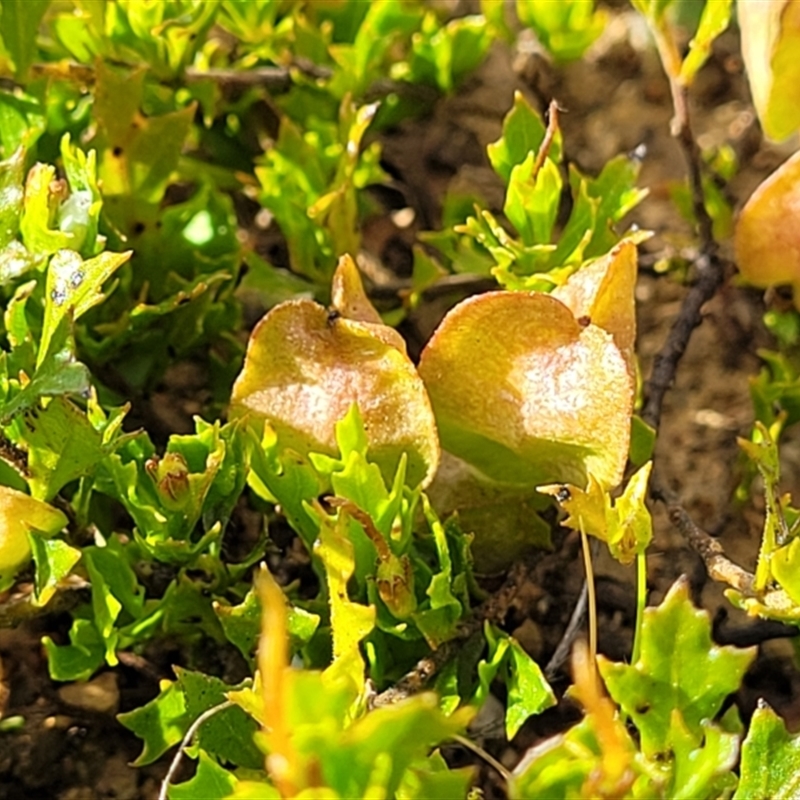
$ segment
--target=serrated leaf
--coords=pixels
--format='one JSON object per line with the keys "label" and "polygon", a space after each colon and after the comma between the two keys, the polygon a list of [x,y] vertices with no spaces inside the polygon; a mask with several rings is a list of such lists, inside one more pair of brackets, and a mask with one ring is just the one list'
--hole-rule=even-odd
{"label": "serrated leaf", "polygon": [[44,397],[53,397],[61,395],[85,395],[91,387],[90,374],[85,365],[75,360],[73,348],[68,331],[70,320],[66,316],[52,339],[53,347],[36,371],[32,379],[8,402],[0,409],[0,424],[5,425],[25,410],[33,407]]}
{"label": "serrated leaf", "polygon": [[60,581],[69,575],[73,567],[81,559],[81,551],[58,539],[46,539],[36,535],[29,535],[29,541],[36,568],[35,579],[36,603],[41,606],[45,606],[54,595]]}
{"label": "serrated leaf", "polygon": [[53,255],[48,266],[46,287],[45,310],[37,367],[43,362],[48,352],[52,338],[64,319],[68,317],[75,321],[93,307],[104,301],[105,297],[101,290],[104,283],[116,270],[130,258],[132,252],[117,253],[105,252],[86,261],[75,250],[61,249]]}
{"label": "serrated leaf", "polygon": [[174,745],[181,741],[192,721],[191,715],[187,712],[185,696],[178,682],[162,681],[159,695],[148,703],[129,712],[118,714],[117,719],[127,728],[143,740],[143,750],[133,763],[136,766],[144,766],[154,762]]}
{"label": "serrated leaf", "polygon": [[695,737],[700,737],[702,720],[711,720],[717,715],[725,698],[739,687],[744,673],[755,655],[756,648],[743,649],[716,646],[711,639],[711,627],[708,613],[697,609],[690,603],[688,581],[680,580],[672,586],[660,607],[646,609],[641,632],[641,654],[638,661],[631,665],[613,663],[598,656],[598,665],[610,694],[637,727],[641,735],[642,753],[651,758],[666,751],[672,711],[678,709],[688,729]]}
{"label": "serrated leaf", "polygon": [[652,538],[652,519],[645,503],[652,462],[648,462],[631,477],[622,495],[612,501],[610,494],[590,474],[587,490],[575,486],[553,485],[538,487],[538,491],[555,497],[568,516],[564,524],[576,530],[590,534],[607,543],[611,554],[623,564],[631,563],[636,556],[644,553]]}
{"label": "serrated leaf", "polygon": [[375,606],[367,606],[352,602],[349,598],[347,585],[355,570],[355,560],[352,543],[345,532],[349,521],[341,515],[334,520],[323,514],[320,519],[319,537],[314,550],[324,565],[328,586],[331,625],[333,637],[333,662],[329,670],[332,675],[344,675],[360,690],[364,682],[364,663],[359,647],[361,640],[371,632],[375,624]]}
{"label": "serrated leaf", "polygon": [[391,761],[386,763],[377,788],[385,798],[394,796],[405,771],[424,761],[430,748],[453,734],[461,732],[474,713],[472,709],[463,708],[448,717],[439,710],[437,697],[431,693],[423,693],[393,705],[377,709],[364,716],[339,735],[335,747],[328,745],[331,751],[325,763],[325,772],[328,785],[342,797],[364,797],[371,782],[377,777],[374,772],[385,758],[382,754],[392,753]]}
{"label": "serrated leaf", "polygon": [[[247,594],[241,604],[234,606],[226,606],[215,602],[214,610],[219,619],[226,636],[251,664],[258,641],[261,621],[261,609],[256,592],[251,589]],[[287,605],[287,630],[293,647],[297,649],[309,641],[319,626],[320,617],[301,608]]]}
{"label": "serrated leaf", "polygon": [[[196,740],[200,747],[215,757],[243,767],[257,769],[263,767],[263,755],[253,741],[254,734],[258,728],[257,723],[239,707],[233,707],[221,711],[206,721],[197,732]],[[228,691],[240,688],[243,684],[231,686],[216,678],[199,672],[195,672],[175,667],[179,687],[184,694],[187,714],[190,720],[195,720],[205,711],[224,702]]]}
{"label": "serrated leaf", "polygon": [[214,761],[202,748],[199,753],[197,770],[194,776],[189,780],[179,784],[174,784],[169,787],[167,794],[169,800],[223,800],[229,797],[238,782],[234,775]]}
{"label": "serrated leaf", "polygon": [[747,735],[742,745],[739,785],[734,795],[734,800],[796,800],[800,795],[800,736],[789,734],[782,720],[762,698],[751,719]]}
{"label": "serrated leaf", "polygon": [[[435,424],[427,395],[398,334],[387,326],[329,314],[323,307],[305,299],[278,305],[263,318],[251,335],[244,367],[233,388],[230,414],[235,417],[250,414],[267,422],[276,432],[282,448],[290,448],[302,454],[313,452],[336,456],[335,426],[356,402],[370,436],[369,459],[380,466],[387,481],[393,479],[403,452],[408,456],[407,476],[410,485],[430,482],[438,462],[438,443]],[[353,262],[346,256],[341,261],[336,275],[351,274],[346,283],[349,287],[358,286],[357,294],[364,295]],[[338,314],[347,313],[349,305],[343,300]]]}
{"label": "serrated leaf", "polygon": [[624,359],[608,333],[591,323],[583,327],[564,304],[549,295],[502,292],[491,292],[462,302],[446,316],[422,354],[419,370],[431,398],[444,448],[481,470],[488,477],[507,484],[536,485],[554,479],[584,486],[590,473],[608,488],[620,480],[627,456],[634,385]]}
{"label": "serrated leaf", "polygon": [[98,176],[102,181],[106,206],[112,218],[126,230],[130,230],[136,220],[123,218],[124,205],[117,202],[117,197],[133,195],[137,204],[159,201],[170,177],[176,167],[196,109],[194,105],[158,116],[145,116],[140,112],[144,91],[144,70],[140,69],[132,73],[122,73],[101,59],[97,64],[94,114],[101,129],[101,136],[98,143],[103,145],[98,160]]}
{"label": "serrated leaf", "polygon": [[70,136],[67,132],[61,140],[61,152],[63,165],[70,188],[70,196],[60,205],[58,217],[59,228],[74,236],[73,248],[88,256],[99,255],[105,241],[104,237],[98,237],[99,218],[102,205],[102,201],[96,176],[96,153],[92,149],[88,154],[76,146],[71,145]]}
{"label": "serrated leaf", "polygon": [[28,463],[31,475],[29,481],[33,496],[46,501],[51,500],[64,485],[77,478],[89,473],[105,454],[105,449],[102,445],[102,436],[91,424],[85,414],[63,396],[53,397],[45,407],[31,407],[23,414],[21,429],[28,451]]}

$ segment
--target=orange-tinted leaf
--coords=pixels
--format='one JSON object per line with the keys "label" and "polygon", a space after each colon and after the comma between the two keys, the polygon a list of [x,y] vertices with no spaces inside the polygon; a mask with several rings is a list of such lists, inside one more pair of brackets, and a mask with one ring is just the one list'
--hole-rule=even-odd
{"label": "orange-tinted leaf", "polygon": [[634,384],[624,357],[608,332],[593,324],[582,326],[564,304],[550,295],[533,293],[491,292],[468,300],[455,307],[446,317],[422,355],[419,368],[434,407],[443,447],[481,470],[488,477],[502,483],[534,486],[547,482],[564,482],[585,486],[589,472],[606,488],[619,483],[627,456]]}
{"label": "orange-tinted leaf", "polygon": [[[274,428],[283,446],[305,453],[314,451],[336,456],[335,425],[346,414],[353,402],[357,403],[370,442],[369,458],[378,464],[390,482],[403,452],[408,454],[408,480],[411,485],[430,482],[440,459],[436,427],[428,396],[397,332],[381,323],[361,321],[370,316],[363,304],[369,304],[350,258],[341,260],[334,283],[335,314],[309,300],[290,301],[273,308],[258,324],[251,335],[244,367],[233,388],[231,412],[233,417],[249,413],[265,420]],[[354,313],[359,319],[347,318],[348,313]]]}
{"label": "orange-tinted leaf", "polygon": [[754,103],[765,134],[773,140],[784,140],[800,128],[800,60],[796,57],[800,46],[800,0],[737,0],[737,12],[742,41],[742,50]]}
{"label": "orange-tinted leaf", "polygon": [[637,253],[635,244],[630,240],[623,240],[610,252],[573,273],[562,286],[557,287],[551,294],[566,305],[577,319],[588,319],[595,325],[611,333],[616,344],[628,362],[633,373],[634,348],[636,333],[635,303],[634,292],[637,274]]}
{"label": "orange-tinted leaf", "polygon": [[735,231],[735,247],[737,264],[744,278],[752,285],[764,288],[780,284],[792,284],[795,288],[795,304],[800,308],[800,236],[794,221],[800,207],[800,153],[796,153],[763,182],[754,192],[741,212]]}

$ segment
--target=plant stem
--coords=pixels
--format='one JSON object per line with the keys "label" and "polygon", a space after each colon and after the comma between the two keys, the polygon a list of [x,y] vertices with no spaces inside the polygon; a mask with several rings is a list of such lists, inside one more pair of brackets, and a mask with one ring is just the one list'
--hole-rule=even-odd
{"label": "plant stem", "polygon": [[588,595],[589,615],[589,649],[591,663],[593,668],[596,662],[597,646],[597,610],[595,586],[590,548],[587,535],[585,531],[582,518],[580,518],[580,529]]}
{"label": "plant stem", "polygon": [[647,571],[646,552],[637,553],[636,563],[637,577],[637,593],[636,616],[633,647],[631,661],[632,664],[636,664],[640,657],[641,653],[641,641],[643,618],[647,596]]}
{"label": "plant stem", "polygon": [[169,788],[181,762],[185,748],[189,745],[200,727],[209,719],[219,713],[233,706],[233,702],[227,700],[204,711],[191,725],[184,736],[161,785],[158,797],[158,800],[167,800]]}

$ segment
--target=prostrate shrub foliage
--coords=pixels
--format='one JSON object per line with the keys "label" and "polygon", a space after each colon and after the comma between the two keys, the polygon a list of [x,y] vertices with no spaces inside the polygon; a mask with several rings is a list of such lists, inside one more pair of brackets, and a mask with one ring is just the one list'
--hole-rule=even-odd
{"label": "prostrate shrub foliage", "polygon": [[[386,182],[378,134],[412,115],[422,115],[481,63],[494,43],[529,28],[556,63],[581,58],[609,21],[589,0],[517,0],[512,23],[506,3],[484,0],[478,14],[448,19],[436,3],[344,0],[0,0],[0,291],[3,295],[0,412],[0,616],[10,626],[58,607],[72,616],[68,639],[43,637],[52,680],[82,681],[161,640],[177,644],[184,659],[152,701],[118,717],[143,743],[139,766],[181,749],[198,764],[188,782],[164,781],[162,797],[189,799],[323,797],[455,798],[476,791],[474,769],[452,769],[436,747],[463,736],[493,687],[504,686],[506,736],[557,701],[538,663],[505,631],[475,576],[501,572],[549,543],[557,519],[583,536],[598,537],[620,563],[638,563],[638,616],[630,664],[595,657],[594,612],[589,646],[576,643],[570,694],[586,712],[579,723],[529,752],[511,773],[499,766],[510,797],[789,797],[800,773],[797,743],[766,705],[745,726],[726,698],[737,689],[756,651],[714,645],[708,615],[692,606],[686,582],[677,582],[659,607],[645,609],[646,552],[653,533],[646,501],[659,411],[639,387],[634,300],[638,246],[649,233],[624,226],[625,215],[644,198],[636,156],[612,157],[597,175],[583,174],[565,154],[555,102],[544,115],[519,93],[486,156],[506,190],[501,215],[482,201],[446,211],[447,226],[420,237],[402,307],[378,314],[357,268],[363,221],[379,211],[367,188]],[[767,522],[754,576],[724,559],[731,601],[755,614],[796,624],[800,618],[798,513],[780,492],[778,442],[798,413],[797,311],[768,314],[777,342],[753,388],[756,423],[743,451],[765,484]],[[698,225],[701,275],[694,298],[709,299],[725,271],[717,246],[731,211],[710,172],[724,169],[725,153],[700,153],[685,114],[689,88],[733,12],[730,0],[709,0],[695,15],[686,47],[677,44],[687,10],[676,0],[638,0],[673,90],[677,133],[689,158],[690,182],[682,197]],[[800,128],[796,43],[800,2],[738,0],[756,107],[768,136],[784,137]],[[742,273],[754,286],[798,285],[797,199],[796,156],[758,189],[744,209],[734,239]],[[165,436],[135,410],[173,362],[200,363],[207,380],[194,433]],[[435,285],[455,274],[491,278],[497,288],[460,302],[446,314],[415,364],[394,325]],[[279,564],[269,533],[289,526],[311,560],[307,579],[280,587],[265,564]],[[288,269],[270,266],[236,218],[249,202],[282,235]],[[208,646],[236,648],[251,676],[235,686],[197,668]],[[264,516],[259,535],[244,553],[231,520],[244,507]],[[269,310],[248,336],[242,319],[246,296]]]}

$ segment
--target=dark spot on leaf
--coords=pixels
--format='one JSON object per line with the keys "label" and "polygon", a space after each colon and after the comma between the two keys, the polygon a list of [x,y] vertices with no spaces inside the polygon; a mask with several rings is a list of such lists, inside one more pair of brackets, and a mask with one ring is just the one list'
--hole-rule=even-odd
{"label": "dark spot on leaf", "polygon": [[122,154],[124,149],[120,146],[115,146],[112,151],[113,156],[119,158]]}
{"label": "dark spot on leaf", "polygon": [[650,704],[644,703],[636,707],[636,713],[642,715],[648,713],[651,708]]}
{"label": "dark spot on leaf", "polygon": [[133,226],[133,233],[136,235],[140,235],[145,231],[146,227],[145,223],[141,222],[142,221],[137,221]]}
{"label": "dark spot on leaf", "polygon": [[591,317],[587,315],[583,315],[576,320],[581,327],[588,327],[591,322]]}

